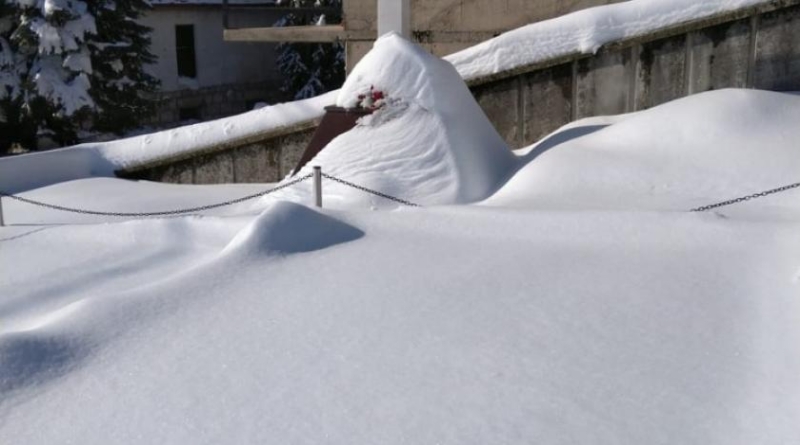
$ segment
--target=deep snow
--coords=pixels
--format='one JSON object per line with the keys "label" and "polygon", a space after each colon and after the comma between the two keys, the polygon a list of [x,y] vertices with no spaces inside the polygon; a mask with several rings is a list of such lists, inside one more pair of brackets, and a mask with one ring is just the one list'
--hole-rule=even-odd
{"label": "deep snow", "polygon": [[[119,222],[85,216],[80,224],[26,225],[63,216],[18,205],[7,213],[15,226],[0,228],[0,443],[390,443],[630,443],[779,444],[800,442],[800,342],[800,207],[794,191],[703,214],[685,213],[687,207],[787,180],[796,169],[796,126],[786,125],[800,109],[797,96],[730,89],[692,97],[639,114],[578,122],[518,155],[521,167],[496,195],[481,204],[372,212],[353,199],[348,211],[314,210],[296,203],[269,200],[206,216]],[[195,205],[246,191],[238,186],[193,187],[91,178],[26,192],[30,197],[91,207],[124,201],[127,210],[154,210],[184,202]],[[749,154],[756,142],[762,162]],[[787,122],[776,121],[775,109],[786,115]],[[668,131],[671,138],[646,139]]]}
{"label": "deep snow", "polygon": [[[338,139],[315,162],[325,162],[325,170],[356,178],[360,170],[378,172],[382,189],[443,206],[371,210],[384,204],[354,190],[325,185],[326,210],[309,208],[308,181],[278,195],[203,215],[118,222],[107,217],[67,215],[3,200],[10,226],[0,230],[0,443],[50,444],[229,443],[355,444],[620,443],[786,444],[800,442],[800,300],[800,207],[796,190],[705,213],[686,212],[692,207],[797,182],[800,98],[787,94],[738,90],[709,92],[635,114],[575,122],[514,157],[495,149],[496,133],[475,115],[466,88],[450,85],[427,95],[412,95],[407,85],[436,86],[429,74],[450,81],[454,71],[392,36],[384,38],[339,99],[346,100],[374,83],[398,100],[362,127]],[[94,209],[146,211],[193,206],[251,193],[261,186],[181,186],[92,177],[22,192],[27,198]],[[409,84],[393,81],[381,63],[402,64]],[[393,138],[419,144],[400,161]],[[33,167],[49,168],[45,157],[28,157]],[[463,183],[464,171],[480,179],[478,186]],[[464,111],[465,124],[454,122],[457,109]]]}
{"label": "deep snow", "polygon": [[[712,203],[773,189],[800,181],[800,154],[795,143],[800,137],[800,95],[764,91],[728,89],[695,95],[648,110],[617,117],[618,122],[610,125],[601,118],[574,123],[535,145],[518,152],[525,164],[521,171],[486,203],[492,205],[520,205],[542,209],[635,209],[681,211]],[[752,205],[785,207],[781,211],[796,210],[797,194],[790,193],[766,198]]]}
{"label": "deep snow", "polygon": [[[554,212],[523,208],[450,207],[396,212],[320,212],[281,202],[244,226],[245,218],[210,217],[55,227],[3,243],[0,253],[3,271],[2,296],[0,438],[3,443],[443,443],[632,443],[783,444],[800,440],[796,419],[800,412],[797,275],[800,265],[798,221],[723,219],[710,214],[643,212]],[[37,227],[1,228],[2,238]],[[87,200],[101,192],[86,186]],[[286,242],[301,229],[305,238]]]}

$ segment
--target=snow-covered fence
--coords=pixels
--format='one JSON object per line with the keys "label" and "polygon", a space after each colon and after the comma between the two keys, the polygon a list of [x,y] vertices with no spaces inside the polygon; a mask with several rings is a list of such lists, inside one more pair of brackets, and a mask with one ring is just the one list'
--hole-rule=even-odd
{"label": "snow-covered fence", "polygon": [[286,180],[269,189],[237,198],[215,203],[192,207],[164,210],[128,212],[116,211],[107,211],[66,206],[50,202],[45,202],[13,194],[0,190],[0,227],[5,226],[3,210],[3,197],[23,204],[61,212],[93,216],[141,219],[146,218],[175,217],[184,215],[199,214],[207,211],[231,206],[266,196],[278,191],[292,187],[313,178],[312,190],[313,202],[312,204],[321,209],[323,205],[323,179],[327,179],[350,188],[400,204],[411,207],[422,207],[417,204],[343,179],[335,176],[323,173],[321,167],[315,166],[312,173]]}

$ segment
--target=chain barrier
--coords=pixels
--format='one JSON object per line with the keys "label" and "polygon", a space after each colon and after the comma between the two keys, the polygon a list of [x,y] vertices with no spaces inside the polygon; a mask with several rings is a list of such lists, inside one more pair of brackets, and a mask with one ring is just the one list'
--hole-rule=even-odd
{"label": "chain barrier", "polygon": [[323,172],[322,177],[326,178],[344,185],[364,192],[370,194],[389,200],[408,206],[413,207],[421,207],[420,205],[406,200],[388,195],[384,193],[373,190],[339,178],[330,175]]}
{"label": "chain barrier", "polygon": [[0,197],[6,197],[14,200],[32,205],[50,209],[79,214],[118,217],[145,217],[172,216],[209,210],[236,204],[264,196],[277,191],[294,185],[309,179],[314,175],[308,174],[268,190],[224,202],[183,209],[154,212],[105,212],[74,208],[46,203],[17,196],[0,191]]}
{"label": "chain barrier", "polygon": [[736,204],[782,192],[800,187],[800,182],[782,187],[758,193],[738,198],[692,209],[691,212],[703,212],[717,208]]}
{"label": "chain barrier", "polygon": [[[0,198],[4,197],[28,204],[54,210],[90,215],[120,217],[145,217],[172,216],[209,210],[232,205],[258,198],[297,184],[312,178],[315,174],[311,173],[267,190],[224,202],[182,209],[154,212],[106,212],[75,208],[46,203],[18,196],[0,191]],[[689,210],[693,212],[704,212],[714,209],[744,202],[794,189],[800,188],[800,182],[742,197],[696,208]],[[395,202],[412,207],[421,207],[421,205],[374,190],[325,173],[321,173],[322,177],[352,188]]]}

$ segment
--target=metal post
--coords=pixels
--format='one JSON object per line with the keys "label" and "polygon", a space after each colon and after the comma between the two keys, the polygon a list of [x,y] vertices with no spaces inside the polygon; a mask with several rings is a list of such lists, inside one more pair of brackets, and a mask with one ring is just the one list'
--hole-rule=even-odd
{"label": "metal post", "polygon": [[2,195],[0,195],[0,227],[3,227],[4,225],[3,211],[2,204]]}
{"label": "metal post", "polygon": [[320,208],[322,208],[322,172],[320,166],[315,166],[313,175],[314,183],[315,205]]}

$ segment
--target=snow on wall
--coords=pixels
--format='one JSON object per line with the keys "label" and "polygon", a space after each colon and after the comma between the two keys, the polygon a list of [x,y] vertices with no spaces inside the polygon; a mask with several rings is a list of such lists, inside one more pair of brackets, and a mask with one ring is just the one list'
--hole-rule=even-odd
{"label": "snow on wall", "polygon": [[[89,143],[45,152],[26,154],[0,160],[0,190],[8,192],[23,190],[67,180],[96,176],[113,176],[114,170],[127,168],[160,159],[174,157],[197,150],[208,149],[265,132],[278,132],[321,117],[324,112],[323,107],[335,103],[336,91],[315,98],[262,108],[232,117],[104,143]],[[42,174],[40,165],[46,165],[50,172]]]}
{"label": "snow on wall", "polygon": [[508,32],[486,42],[451,55],[445,58],[455,66],[465,80],[469,80],[491,75],[575,53],[593,54],[604,44],[623,39],[643,36],[658,30],[752,6],[770,3],[770,0],[632,0],[627,2],[591,8],[553,19],[533,24]]}

